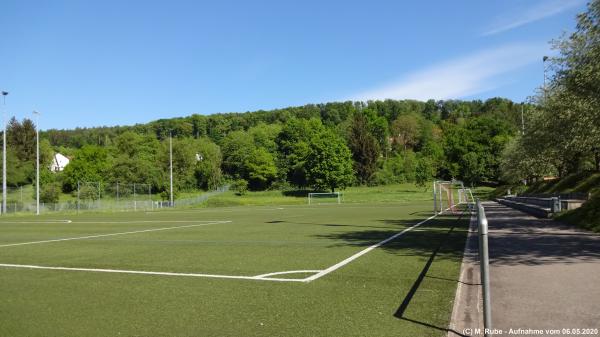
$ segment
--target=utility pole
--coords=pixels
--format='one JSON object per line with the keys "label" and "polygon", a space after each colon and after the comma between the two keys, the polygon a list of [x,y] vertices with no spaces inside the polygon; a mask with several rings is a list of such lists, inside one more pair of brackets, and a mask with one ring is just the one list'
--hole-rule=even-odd
{"label": "utility pole", "polygon": [[40,113],[36,111],[33,111],[33,113],[36,117],[36,215],[40,215],[40,178],[39,163],[40,159],[39,152],[39,117]]}
{"label": "utility pole", "polygon": [[550,58],[547,56],[543,56],[543,89],[544,99],[546,99],[547,95],[547,88],[546,84],[547,80],[546,69],[546,61]]}
{"label": "utility pole", "polygon": [[5,91],[2,91],[3,101],[3,170],[2,193],[3,198],[2,201],[2,208],[1,213],[6,215],[6,201],[7,197],[6,186],[6,116],[5,118],[6,111],[6,107],[5,98],[9,93]]}
{"label": "utility pole", "polygon": [[173,207],[174,205],[173,188],[173,172],[172,153],[172,133],[170,132],[169,144],[170,164],[170,207]]}
{"label": "utility pole", "polygon": [[524,129],[524,101],[521,105],[521,117],[522,131],[522,135],[524,135],[525,134]]}

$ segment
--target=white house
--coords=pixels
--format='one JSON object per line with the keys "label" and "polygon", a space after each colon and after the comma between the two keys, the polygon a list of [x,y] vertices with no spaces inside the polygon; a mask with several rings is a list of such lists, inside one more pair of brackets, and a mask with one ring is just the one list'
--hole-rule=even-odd
{"label": "white house", "polygon": [[51,171],[56,172],[63,171],[65,167],[69,164],[70,160],[65,156],[59,153],[55,153],[50,169]]}

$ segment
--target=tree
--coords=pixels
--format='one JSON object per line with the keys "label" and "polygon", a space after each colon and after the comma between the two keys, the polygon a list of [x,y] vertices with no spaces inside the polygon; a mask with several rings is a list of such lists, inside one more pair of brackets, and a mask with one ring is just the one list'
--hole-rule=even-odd
{"label": "tree", "polygon": [[515,137],[507,143],[502,153],[500,164],[500,179],[505,182],[512,184],[524,181],[530,181],[536,178],[554,174],[553,170],[553,166],[544,153],[536,152],[531,152],[526,148],[523,137]]}
{"label": "tree", "polygon": [[354,168],[359,182],[365,184],[370,182],[373,175],[377,168],[377,161],[379,158],[380,153],[377,141],[370,132],[367,118],[363,113],[357,112],[353,117],[350,129],[348,142],[354,162]]}
{"label": "tree", "polygon": [[313,136],[310,143],[310,149],[306,159],[307,175],[309,183],[317,189],[324,190],[328,189],[334,192],[336,188],[344,189],[353,182],[352,155],[342,138],[329,129],[325,130]]}
{"label": "tree", "polygon": [[547,90],[539,99],[548,121],[547,134],[558,131],[561,137],[549,137],[551,141],[547,146],[560,146],[562,150],[558,154],[563,165],[559,169],[561,175],[586,168],[584,158],[590,158],[596,170],[600,170],[600,127],[600,115],[597,110],[600,105],[600,1],[594,0],[589,3],[587,11],[577,16],[577,26],[575,32],[568,36],[555,41],[555,48],[559,50],[560,56],[549,59],[556,72]]}
{"label": "tree", "polygon": [[222,181],[222,170],[221,172],[222,156],[220,147],[213,142],[208,137],[204,137],[194,142],[199,161],[197,163],[195,173],[196,178],[200,187],[209,190],[213,190],[220,186]]}
{"label": "tree", "polygon": [[246,178],[248,175],[245,164],[248,158],[256,147],[252,136],[246,132],[242,131],[233,131],[224,138],[222,144],[222,149],[224,157],[223,160],[223,167],[225,172],[230,176],[236,178]]}
{"label": "tree", "polygon": [[431,158],[424,156],[419,156],[417,160],[417,164],[415,177],[415,181],[418,186],[428,186],[428,182],[435,178],[436,171],[435,166]]}
{"label": "tree", "polygon": [[254,149],[246,159],[245,166],[245,170],[248,175],[248,185],[251,190],[263,190],[270,186],[277,175],[277,170],[273,156],[265,148],[259,147]]}
{"label": "tree", "polygon": [[319,119],[302,119],[292,118],[283,127],[276,140],[279,158],[278,159],[278,171],[281,177],[293,185],[299,187],[304,187],[308,185],[307,172],[305,162],[310,150],[310,142],[313,135],[323,132],[325,129],[322,123]]}
{"label": "tree", "polygon": [[[197,152],[194,146],[194,140],[191,138],[186,138],[182,139],[174,138],[172,146],[173,183],[174,187],[179,191],[193,190],[198,187],[195,174],[197,162],[196,156]],[[170,164],[169,151],[169,141],[163,142],[160,156],[160,160],[162,163],[163,178],[161,179],[163,183],[162,189],[168,189]]]}
{"label": "tree", "polygon": [[86,145],[76,152],[75,156],[66,167],[63,173],[63,189],[66,193],[77,189],[77,185],[79,181],[96,182],[105,182],[111,164],[108,152],[105,148],[93,145]]}
{"label": "tree", "polygon": [[7,132],[7,144],[14,150],[17,157],[21,161],[34,161],[36,158],[36,132],[34,123],[29,119],[25,118],[21,124],[14,116],[8,123]]}
{"label": "tree", "polygon": [[415,147],[419,138],[421,131],[421,129],[418,117],[412,114],[408,115],[401,115],[392,123],[391,127],[393,140],[394,144],[398,145],[404,150]]}

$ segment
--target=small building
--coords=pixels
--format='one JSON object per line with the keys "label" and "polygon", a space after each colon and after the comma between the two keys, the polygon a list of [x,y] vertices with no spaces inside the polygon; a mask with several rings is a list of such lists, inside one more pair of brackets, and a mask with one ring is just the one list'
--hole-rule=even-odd
{"label": "small building", "polygon": [[65,167],[69,164],[70,160],[65,156],[59,153],[55,153],[53,159],[53,160],[50,166],[50,170],[53,172],[58,172],[63,171]]}

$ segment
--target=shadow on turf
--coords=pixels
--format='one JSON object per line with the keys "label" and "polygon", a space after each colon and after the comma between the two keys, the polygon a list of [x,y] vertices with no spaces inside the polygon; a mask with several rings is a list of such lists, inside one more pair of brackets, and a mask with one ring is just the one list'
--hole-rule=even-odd
{"label": "shadow on turf", "polygon": [[600,257],[600,236],[590,232],[573,230],[573,228],[559,223],[550,219],[541,219],[525,216],[521,212],[499,205],[489,204],[485,206],[490,226],[489,242],[490,250],[490,264],[495,265],[537,265],[578,263],[584,261],[598,261]]}
{"label": "shadow on turf", "polygon": [[446,332],[446,333],[451,332],[460,336],[466,336],[452,329],[441,327],[434,324],[406,317],[405,318],[405,313],[414,296],[420,287],[422,282],[426,277],[433,262],[436,258],[439,252],[444,248],[448,246],[452,247],[455,240],[457,242],[455,228],[461,224],[460,219],[452,219],[453,223],[444,235],[436,240],[436,246],[422,270],[397,310],[394,314],[394,317],[403,320],[433,329]]}
{"label": "shadow on turf", "polygon": [[[456,218],[439,218],[431,221],[406,233],[397,239],[389,242],[378,248],[388,253],[403,256],[428,256],[437,247],[438,241],[446,236],[448,229],[452,227],[456,222]],[[380,222],[385,224],[385,227],[365,230],[356,230],[344,232],[317,235],[316,237],[323,239],[332,240],[338,242],[332,246],[349,246],[368,247],[391,237],[403,229],[422,221],[424,219],[401,220],[381,219]],[[437,258],[445,259],[449,259],[457,261],[461,259],[464,246],[464,242],[466,235],[467,221],[462,221],[459,226],[454,229],[455,239],[452,243],[444,246]],[[395,229],[389,226],[400,227]]]}

